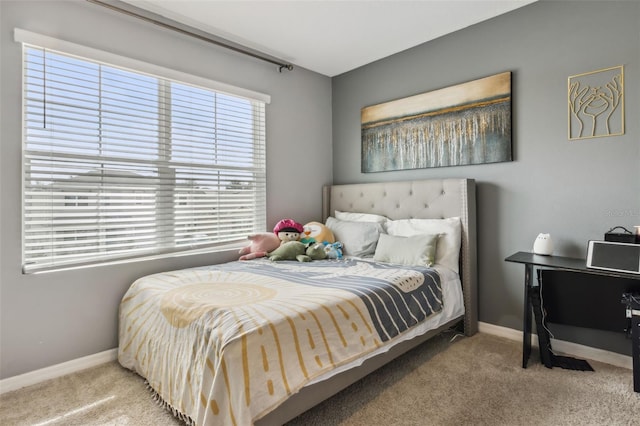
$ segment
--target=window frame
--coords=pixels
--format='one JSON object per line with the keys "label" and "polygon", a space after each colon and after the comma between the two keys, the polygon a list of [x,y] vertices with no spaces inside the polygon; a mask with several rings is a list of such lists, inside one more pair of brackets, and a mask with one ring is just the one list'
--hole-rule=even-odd
{"label": "window frame", "polygon": [[[266,224],[266,107],[271,96],[222,83],[103,51],[15,28],[14,33],[15,41],[23,44],[22,67],[26,67],[26,47],[31,47],[101,64],[152,77],[158,79],[158,87],[166,89],[174,83],[191,86],[222,95],[235,97],[262,104],[259,121],[254,118],[252,127],[253,135],[259,134],[261,146],[261,187],[255,190],[257,198],[251,206],[260,210],[253,215],[254,232],[264,231]],[[22,99],[23,110],[22,163],[23,170],[21,179],[22,187],[22,245],[23,273],[31,273],[149,259],[216,251],[238,246],[240,239],[229,241],[213,243],[205,247],[191,248],[177,248],[175,235],[172,236],[173,244],[170,248],[164,247],[158,250],[145,251],[139,255],[131,254],[124,256],[106,256],[85,261],[61,262],[49,262],[41,264],[29,264],[25,258],[25,226],[26,222],[25,209],[25,185],[27,181],[26,161],[25,154],[27,150],[26,120],[27,114],[25,93],[28,86],[23,68]],[[169,167],[170,159],[166,159],[167,143],[170,147],[173,139],[161,130],[167,123],[166,115],[160,119],[159,134],[164,134],[158,141],[159,157],[166,156],[157,161],[158,167]],[[176,234],[176,198],[173,198],[172,209],[173,233]],[[174,192],[178,186],[174,177],[174,185],[170,191]],[[169,96],[168,104],[172,104]],[[254,116],[256,110],[252,108]]]}

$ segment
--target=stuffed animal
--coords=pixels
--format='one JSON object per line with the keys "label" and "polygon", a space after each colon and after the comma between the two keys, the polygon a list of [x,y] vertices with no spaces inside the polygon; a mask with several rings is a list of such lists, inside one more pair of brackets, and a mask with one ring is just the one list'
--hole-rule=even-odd
{"label": "stuffed animal", "polygon": [[330,243],[334,243],[335,239],[334,235],[330,229],[322,223],[313,221],[315,222],[310,222],[304,225],[300,240],[302,242],[307,244],[310,243],[322,243],[326,242]]}
{"label": "stuffed animal", "polygon": [[306,250],[306,246],[302,243],[298,241],[283,241],[279,247],[267,254],[267,257],[272,261],[297,260],[297,256],[305,255]]}
{"label": "stuffed animal", "polygon": [[291,241],[298,241],[303,230],[303,226],[299,223],[291,219],[285,219],[278,221],[273,230],[274,234],[276,234],[281,241],[281,244]]}
{"label": "stuffed animal", "polygon": [[325,248],[323,244],[314,244],[307,247],[302,243],[298,241],[289,241],[283,243],[277,248],[266,256],[272,261],[297,260],[300,262],[309,262],[313,260],[320,260],[326,258]]}
{"label": "stuffed animal", "polygon": [[324,245],[324,249],[326,253],[326,258],[331,259],[342,259],[343,255],[342,249],[344,245],[340,242],[336,242],[334,243],[325,243]]}
{"label": "stuffed animal", "polygon": [[239,260],[248,260],[267,256],[267,253],[279,247],[281,242],[277,235],[269,232],[264,233],[259,233],[250,235],[246,238],[250,239],[250,244],[239,251],[240,256]]}
{"label": "stuffed animal", "polygon": [[305,262],[315,260],[320,260],[324,259],[328,256],[325,251],[324,244],[320,243],[316,243],[308,246],[305,253],[305,256],[299,256],[296,258],[300,261]]}

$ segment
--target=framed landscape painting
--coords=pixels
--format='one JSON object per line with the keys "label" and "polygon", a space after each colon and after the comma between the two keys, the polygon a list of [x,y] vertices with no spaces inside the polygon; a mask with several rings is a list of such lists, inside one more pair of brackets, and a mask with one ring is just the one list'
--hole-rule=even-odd
{"label": "framed landscape painting", "polygon": [[511,72],[504,72],[496,75],[401,99],[363,108],[361,112],[361,165],[363,173],[398,170],[494,163],[512,160],[511,135]]}

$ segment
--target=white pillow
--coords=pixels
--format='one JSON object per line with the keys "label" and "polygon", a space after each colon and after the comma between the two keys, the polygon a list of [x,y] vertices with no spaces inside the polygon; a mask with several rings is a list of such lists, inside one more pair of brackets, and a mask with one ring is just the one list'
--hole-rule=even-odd
{"label": "white pillow", "polygon": [[431,235],[440,234],[437,245],[435,263],[448,267],[459,274],[459,256],[461,244],[461,224],[459,216],[443,219],[415,219],[389,220],[387,223],[387,231],[390,235],[407,237],[422,234],[427,234]]}
{"label": "white pillow", "polygon": [[347,255],[363,257],[374,253],[380,235],[383,231],[382,224],[371,222],[361,222],[340,220],[332,217],[328,217],[325,225],[333,232],[335,239],[343,244],[343,254]]}
{"label": "white pillow", "polygon": [[362,222],[370,222],[379,223],[383,225],[387,222],[388,218],[384,216],[375,214],[364,213],[354,212],[344,212],[336,210],[335,213],[335,218],[340,220]]}
{"label": "white pillow", "polygon": [[386,234],[381,234],[376,249],[374,257],[375,261],[387,262],[412,266],[432,266],[435,260],[436,250],[436,246],[438,239],[438,235],[417,235],[409,237],[394,236]]}

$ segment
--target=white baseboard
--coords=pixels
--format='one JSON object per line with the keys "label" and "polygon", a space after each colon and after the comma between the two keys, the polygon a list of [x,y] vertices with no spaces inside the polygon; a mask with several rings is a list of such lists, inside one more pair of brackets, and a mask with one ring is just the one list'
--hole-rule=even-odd
{"label": "white baseboard", "polygon": [[[552,346],[555,351],[568,355],[593,360],[628,369],[632,369],[632,357],[600,349],[574,343],[555,339],[551,339]],[[513,329],[482,322],[479,322],[479,331],[482,332],[522,342],[523,338],[523,332],[518,330]],[[536,334],[532,334],[532,345],[538,348],[538,338]]]}
{"label": "white baseboard", "polygon": [[16,376],[0,380],[0,394],[36,384],[41,382],[100,365],[109,362],[117,360],[118,349],[113,349],[44,368]]}
{"label": "white baseboard", "polygon": [[[117,360],[117,348],[55,365],[20,375],[0,380],[0,394],[36,384],[51,379],[59,377],[109,362]],[[625,368],[632,369],[632,357],[619,354],[612,352],[560,340],[552,339],[552,347],[559,352],[569,355],[601,362]],[[479,331],[521,342],[523,337],[522,331],[486,323],[479,322]],[[532,334],[532,345],[538,346],[537,335]]]}

